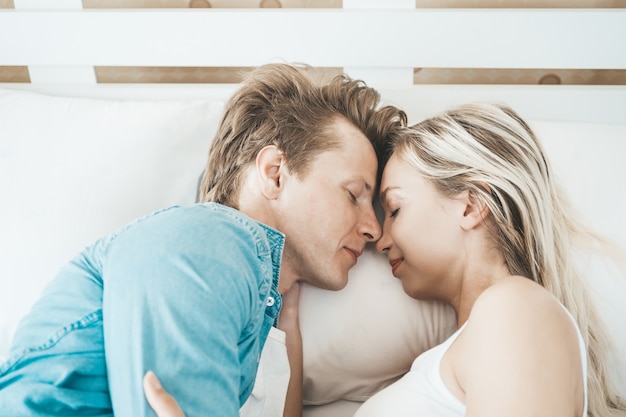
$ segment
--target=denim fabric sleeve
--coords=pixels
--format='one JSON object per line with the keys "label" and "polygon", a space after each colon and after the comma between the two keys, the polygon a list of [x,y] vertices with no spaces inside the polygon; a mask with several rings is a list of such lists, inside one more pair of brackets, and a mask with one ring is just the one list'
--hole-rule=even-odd
{"label": "denim fabric sleeve", "polygon": [[269,286],[268,275],[271,264],[260,258],[253,227],[200,206],[169,209],[138,221],[120,232],[112,241],[103,264],[104,296],[102,300],[106,358],[114,415],[119,416],[154,416],[144,399],[141,379],[147,370],[154,370],[167,390],[174,395],[189,417],[202,416],[236,416],[254,382],[259,354],[259,333]]}

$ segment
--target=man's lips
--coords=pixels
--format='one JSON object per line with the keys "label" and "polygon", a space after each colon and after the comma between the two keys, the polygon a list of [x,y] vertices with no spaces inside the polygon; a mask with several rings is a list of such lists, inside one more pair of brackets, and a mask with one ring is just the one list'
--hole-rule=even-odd
{"label": "man's lips", "polygon": [[359,256],[360,257],[362,253],[362,250],[358,250],[347,247],[345,249],[351,254],[353,255],[355,263],[357,262]]}
{"label": "man's lips", "polygon": [[403,261],[403,258],[396,258],[388,261],[391,267],[392,273],[393,275],[397,269]]}

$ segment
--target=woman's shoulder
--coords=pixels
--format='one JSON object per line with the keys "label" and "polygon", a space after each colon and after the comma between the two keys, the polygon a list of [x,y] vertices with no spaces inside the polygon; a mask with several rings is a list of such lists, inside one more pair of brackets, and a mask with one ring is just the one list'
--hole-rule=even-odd
{"label": "woman's shoulder", "polygon": [[479,415],[485,410],[496,411],[495,415],[503,415],[504,411],[514,408],[518,415],[563,415],[572,411],[572,406],[583,407],[583,392],[584,382],[580,348],[576,326],[561,303],[546,289],[526,278],[513,276],[502,279],[482,292],[475,302],[463,331],[451,349],[450,365],[468,409],[468,414]]}
{"label": "woman's shoulder", "polygon": [[512,276],[502,279],[482,292],[475,302],[468,319],[466,333],[468,337],[475,335],[480,338],[487,333],[496,334],[500,338],[505,338],[518,341],[522,345],[530,346],[547,345],[557,346],[563,344],[569,345],[577,339],[575,324],[565,308],[558,299],[542,286],[527,278],[520,276]]}
{"label": "woman's shoulder", "polygon": [[564,309],[559,300],[546,289],[532,280],[522,276],[509,276],[498,281],[482,292],[476,300],[470,314],[470,319],[497,319],[498,317],[523,321],[525,317],[531,319],[535,317],[554,313],[558,316],[567,317]]}

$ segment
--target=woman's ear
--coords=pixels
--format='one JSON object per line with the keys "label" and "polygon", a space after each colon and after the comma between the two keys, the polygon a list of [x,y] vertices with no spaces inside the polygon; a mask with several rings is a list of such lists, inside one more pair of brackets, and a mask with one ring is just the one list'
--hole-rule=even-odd
{"label": "woman's ear", "polygon": [[256,162],[256,170],[262,194],[267,198],[272,200],[276,199],[283,185],[283,175],[286,167],[284,153],[274,145],[268,145],[261,150],[257,155]]}
{"label": "woman's ear", "polygon": [[488,206],[480,195],[471,190],[467,190],[462,193],[462,200],[464,203],[465,207],[461,221],[461,227],[465,230],[469,230],[474,228],[485,220],[489,214],[490,210]]}

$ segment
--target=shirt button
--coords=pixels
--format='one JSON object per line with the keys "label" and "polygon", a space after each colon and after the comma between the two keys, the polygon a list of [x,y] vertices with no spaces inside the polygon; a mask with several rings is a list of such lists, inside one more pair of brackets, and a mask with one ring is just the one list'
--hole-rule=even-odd
{"label": "shirt button", "polygon": [[265,304],[269,307],[273,306],[275,302],[275,301],[273,297],[269,296],[267,300],[267,304]]}

